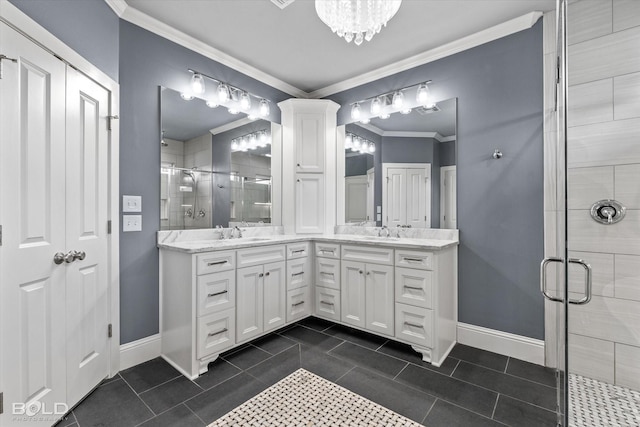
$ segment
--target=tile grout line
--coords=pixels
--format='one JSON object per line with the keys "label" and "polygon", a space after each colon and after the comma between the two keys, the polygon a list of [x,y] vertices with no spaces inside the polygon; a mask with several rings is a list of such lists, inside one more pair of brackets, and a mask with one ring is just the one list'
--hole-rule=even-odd
{"label": "tile grout line", "polygon": [[145,405],[153,415],[153,416],[144,421],[144,422],[148,421],[152,419],[157,415],[149,406],[140,396],[126,380],[125,378],[121,376],[123,381],[133,392],[138,399]]}
{"label": "tile grout line", "polygon": [[135,393],[139,396],[142,394],[146,393],[146,392],[154,390],[170,382],[180,378],[180,377],[184,377],[186,378],[184,375],[180,374],[179,375],[175,377],[161,383],[148,389],[141,392],[136,392],[134,389],[134,393]]}
{"label": "tile grout line", "polygon": [[333,381],[336,385],[337,383],[337,382],[353,370],[357,367],[359,366],[357,365],[356,365],[349,369],[349,370],[334,381]]}
{"label": "tile grout line", "polygon": [[493,410],[490,418],[493,419],[494,419],[495,414],[497,407],[498,402],[500,397],[500,393],[499,392],[496,398],[496,402],[495,402]]}
{"label": "tile grout line", "polygon": [[[382,343],[379,347],[378,347],[373,351],[379,352],[380,349],[390,341],[388,338],[386,341]],[[386,354],[382,352],[381,352],[379,353]]]}
{"label": "tile grout line", "polygon": [[422,425],[426,425],[424,424],[428,416],[432,410],[439,399],[439,398],[436,397],[434,401],[426,413],[421,422]]}
{"label": "tile grout line", "polygon": [[405,366],[392,378],[392,381],[396,381],[396,378],[409,366],[409,362],[406,362]]}
{"label": "tile grout line", "polygon": [[456,365],[449,376],[449,377],[454,378],[453,376],[455,372],[459,366],[461,364],[462,360],[458,360],[457,364]]}
{"label": "tile grout line", "polygon": [[504,374],[507,374],[507,372],[510,360],[511,360],[511,357],[508,357],[506,362],[505,367],[503,371]]}
{"label": "tile grout line", "polygon": [[192,413],[194,414],[196,418],[202,422],[204,426],[205,426],[209,425],[194,411],[187,405],[183,402],[182,404]]}

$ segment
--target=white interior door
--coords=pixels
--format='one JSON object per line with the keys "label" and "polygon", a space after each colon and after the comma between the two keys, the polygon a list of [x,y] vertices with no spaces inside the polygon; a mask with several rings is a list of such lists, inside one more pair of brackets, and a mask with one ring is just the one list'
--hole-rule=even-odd
{"label": "white interior door", "polygon": [[[65,319],[65,276],[69,265],[53,263],[54,253],[65,250],[65,64],[0,22],[0,53],[17,60],[17,64],[3,59],[4,76],[0,81],[0,223],[3,227],[3,241],[0,250],[0,311],[2,330],[0,350],[2,364],[0,371],[4,396],[4,414],[0,416],[0,426],[25,425],[14,420],[14,411],[19,417],[40,414],[40,405],[52,412],[55,403],[66,402]],[[47,420],[29,422],[30,426],[51,425],[53,420],[42,417]]]}
{"label": "white interior door", "polygon": [[352,222],[358,222],[366,220],[367,212],[367,176],[365,175],[345,177],[345,184],[346,188],[345,193],[345,202],[346,208],[345,219],[347,223]]}
{"label": "white interior door", "polygon": [[108,238],[107,233],[109,137],[107,119],[109,112],[109,92],[85,76],[69,67],[67,73],[67,133],[66,208],[67,212],[66,229],[66,245],[68,249],[84,253],[86,257],[75,261],[67,266],[67,299],[67,397],[69,404],[74,405],[108,375],[108,278]]}
{"label": "white interior door", "polygon": [[388,168],[386,176],[386,209],[384,225],[391,227],[395,227],[399,225],[404,225],[406,218],[406,169],[402,168]]}
{"label": "white interior door", "polygon": [[406,220],[405,224],[415,228],[430,228],[430,209],[427,211],[427,199],[430,198],[430,167],[428,168],[410,168],[406,169]]}
{"label": "white interior door", "polygon": [[447,229],[457,229],[457,221],[456,170],[456,166],[445,166],[441,168],[441,186],[440,193],[441,197],[440,204],[440,227]]}

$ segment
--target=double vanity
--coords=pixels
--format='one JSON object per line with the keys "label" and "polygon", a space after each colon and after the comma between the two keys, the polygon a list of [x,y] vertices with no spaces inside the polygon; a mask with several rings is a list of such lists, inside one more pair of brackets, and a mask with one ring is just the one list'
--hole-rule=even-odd
{"label": "double vanity", "polygon": [[157,238],[160,251],[162,356],[187,377],[193,379],[207,371],[207,365],[216,359],[220,353],[311,315],[409,344],[422,355],[424,361],[440,366],[456,342],[457,306],[457,230],[407,229],[404,237],[379,237],[376,228],[338,226],[334,235],[284,235],[281,227],[251,227],[243,230],[243,238],[221,239],[225,230],[199,230],[160,231]]}

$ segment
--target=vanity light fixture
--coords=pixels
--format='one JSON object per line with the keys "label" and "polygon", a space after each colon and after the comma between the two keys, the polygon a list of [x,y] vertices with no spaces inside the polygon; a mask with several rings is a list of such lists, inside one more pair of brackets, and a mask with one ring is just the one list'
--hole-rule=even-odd
{"label": "vanity light fixture", "polygon": [[[199,71],[188,69],[189,72],[193,74],[191,78],[191,92],[196,95],[204,95],[206,91],[205,82],[206,79],[213,81],[217,84],[215,91],[214,99],[206,100],[207,106],[214,108],[220,105],[224,105],[229,108],[232,114],[236,114],[240,111],[249,112],[254,104],[252,98],[256,98],[258,106],[252,116],[266,118],[270,116],[270,100],[261,96],[256,95],[243,89],[229,84]],[[183,98],[187,100],[193,99],[193,95],[184,93]]]}
{"label": "vanity light fixture", "polygon": [[204,93],[205,91],[205,86],[204,77],[199,73],[194,73],[191,80],[192,90],[194,94],[200,95]]}
{"label": "vanity light fixture", "polygon": [[350,150],[354,152],[366,153],[371,154],[375,151],[375,143],[365,138],[361,137],[349,132],[345,133],[345,149]]}
{"label": "vanity light fixture", "polygon": [[370,123],[370,119],[368,118],[364,118],[360,120],[360,123],[364,124],[368,124]]}
{"label": "vanity light fixture", "polygon": [[260,147],[265,147],[270,144],[271,144],[271,140],[269,132],[266,129],[257,131],[232,139],[231,144],[231,152],[240,151],[245,152],[249,150],[254,150]]}
{"label": "vanity light fixture", "polygon": [[183,100],[189,101],[194,99],[194,96],[192,94],[184,92],[181,92],[180,95]]}
{"label": "vanity light fixture", "polygon": [[[399,112],[406,114],[411,113],[411,107],[415,106],[413,102],[409,102],[404,98],[407,96],[414,96],[418,105],[427,109],[434,108],[435,104],[431,100],[429,85],[432,81],[427,79],[427,81],[397,89],[357,101],[351,103],[351,118],[355,121],[367,124],[371,117],[377,117],[384,119],[389,118],[390,113],[395,112]],[[370,102],[369,107],[370,117],[364,117],[362,105],[367,103]]]}

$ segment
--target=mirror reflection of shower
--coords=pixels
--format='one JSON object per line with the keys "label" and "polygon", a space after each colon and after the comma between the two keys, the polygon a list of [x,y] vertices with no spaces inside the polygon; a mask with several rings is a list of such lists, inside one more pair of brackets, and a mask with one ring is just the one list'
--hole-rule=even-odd
{"label": "mirror reflection of shower", "polygon": [[[186,185],[180,187],[180,191],[189,192],[193,192],[193,204],[190,205],[185,203],[184,202],[183,207],[187,208],[184,213],[184,216],[192,219],[199,218],[204,218],[206,214],[205,210],[201,208],[199,210],[197,209],[198,199],[198,187],[197,174],[198,172],[195,167],[190,170],[182,170],[182,174],[185,176],[184,180]],[[191,186],[188,185],[189,178],[191,182]]]}

